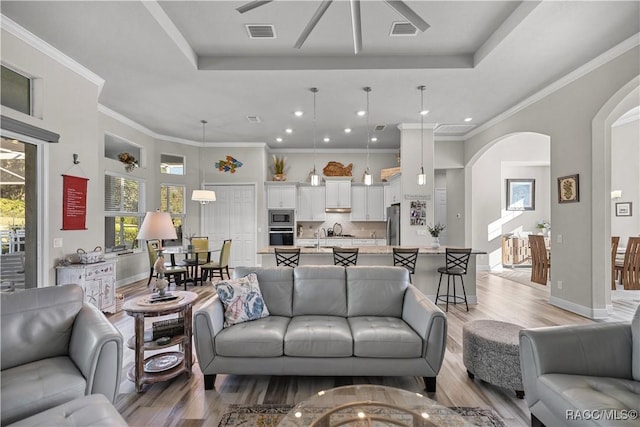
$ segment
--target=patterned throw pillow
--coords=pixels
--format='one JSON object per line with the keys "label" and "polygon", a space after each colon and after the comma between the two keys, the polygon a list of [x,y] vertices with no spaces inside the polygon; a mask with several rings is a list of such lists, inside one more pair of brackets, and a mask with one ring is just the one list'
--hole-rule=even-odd
{"label": "patterned throw pillow", "polygon": [[216,291],[225,309],[224,318],[224,327],[228,327],[236,324],[269,316],[269,312],[265,304],[260,290],[256,273],[251,273],[241,278],[233,280],[220,281],[215,284]]}

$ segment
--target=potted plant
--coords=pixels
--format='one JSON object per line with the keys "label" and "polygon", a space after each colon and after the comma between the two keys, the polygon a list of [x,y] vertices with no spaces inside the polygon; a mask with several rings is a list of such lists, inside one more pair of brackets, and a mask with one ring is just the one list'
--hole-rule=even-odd
{"label": "potted plant", "polygon": [[275,181],[285,181],[286,179],[286,175],[284,175],[286,157],[279,157],[275,155],[273,155],[273,162],[274,174],[275,172],[273,179]]}
{"label": "potted plant", "polygon": [[540,221],[539,220],[536,226],[541,231],[542,235],[547,236],[549,231],[551,227],[549,222],[544,220]]}
{"label": "potted plant", "polygon": [[447,227],[439,223],[437,223],[434,225],[427,224],[427,229],[432,237],[432,248],[438,248],[440,247],[439,236],[442,231]]}

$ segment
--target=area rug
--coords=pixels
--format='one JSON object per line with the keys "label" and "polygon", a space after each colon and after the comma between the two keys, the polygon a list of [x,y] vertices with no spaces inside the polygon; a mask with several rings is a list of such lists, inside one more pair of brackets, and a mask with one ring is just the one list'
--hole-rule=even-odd
{"label": "area rug", "polygon": [[[293,405],[230,405],[226,413],[224,413],[218,427],[276,427],[280,421],[293,407]],[[475,426],[482,427],[506,427],[506,425],[495,411],[490,408],[468,407],[450,407],[468,422]]]}

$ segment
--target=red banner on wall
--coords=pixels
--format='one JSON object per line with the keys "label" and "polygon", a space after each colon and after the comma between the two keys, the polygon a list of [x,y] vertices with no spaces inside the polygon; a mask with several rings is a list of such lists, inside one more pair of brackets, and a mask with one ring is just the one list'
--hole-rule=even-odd
{"label": "red banner on wall", "polygon": [[62,226],[62,230],[86,230],[86,209],[87,187],[88,178],[67,175],[63,175],[63,203]]}

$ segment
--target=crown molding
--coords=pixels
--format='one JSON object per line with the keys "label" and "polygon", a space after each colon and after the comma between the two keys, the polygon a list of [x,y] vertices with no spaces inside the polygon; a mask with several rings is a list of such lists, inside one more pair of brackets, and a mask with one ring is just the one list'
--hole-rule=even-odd
{"label": "crown molding", "polygon": [[98,89],[98,94],[100,94],[105,84],[105,80],[84,66],[27,30],[22,27],[14,21],[4,15],[0,14],[0,28],[13,35],[30,46],[45,54],[52,59],[96,85]]}
{"label": "crown molding", "polygon": [[[422,129],[422,125],[418,123],[401,123],[396,127],[400,130],[420,130]],[[439,124],[440,123],[425,123],[424,125],[424,129],[433,130],[435,130]]]}
{"label": "crown molding", "polygon": [[464,135],[463,139],[467,140],[479,134],[514,115],[520,111],[528,107],[570,84],[589,73],[602,66],[637,46],[640,45],[640,33],[637,33],[600,55],[566,75],[523,101],[519,103]]}
{"label": "crown molding", "polygon": [[[302,153],[304,154],[317,152],[318,153],[323,153],[327,154],[331,153],[350,154],[367,154],[367,148],[358,149],[348,148],[350,149],[328,148],[314,150],[313,148],[297,148],[293,149],[277,148],[270,148],[268,153],[278,153],[289,154]],[[396,149],[380,148],[381,149],[370,148],[369,151],[371,153],[382,154],[398,154],[400,148]]]}

